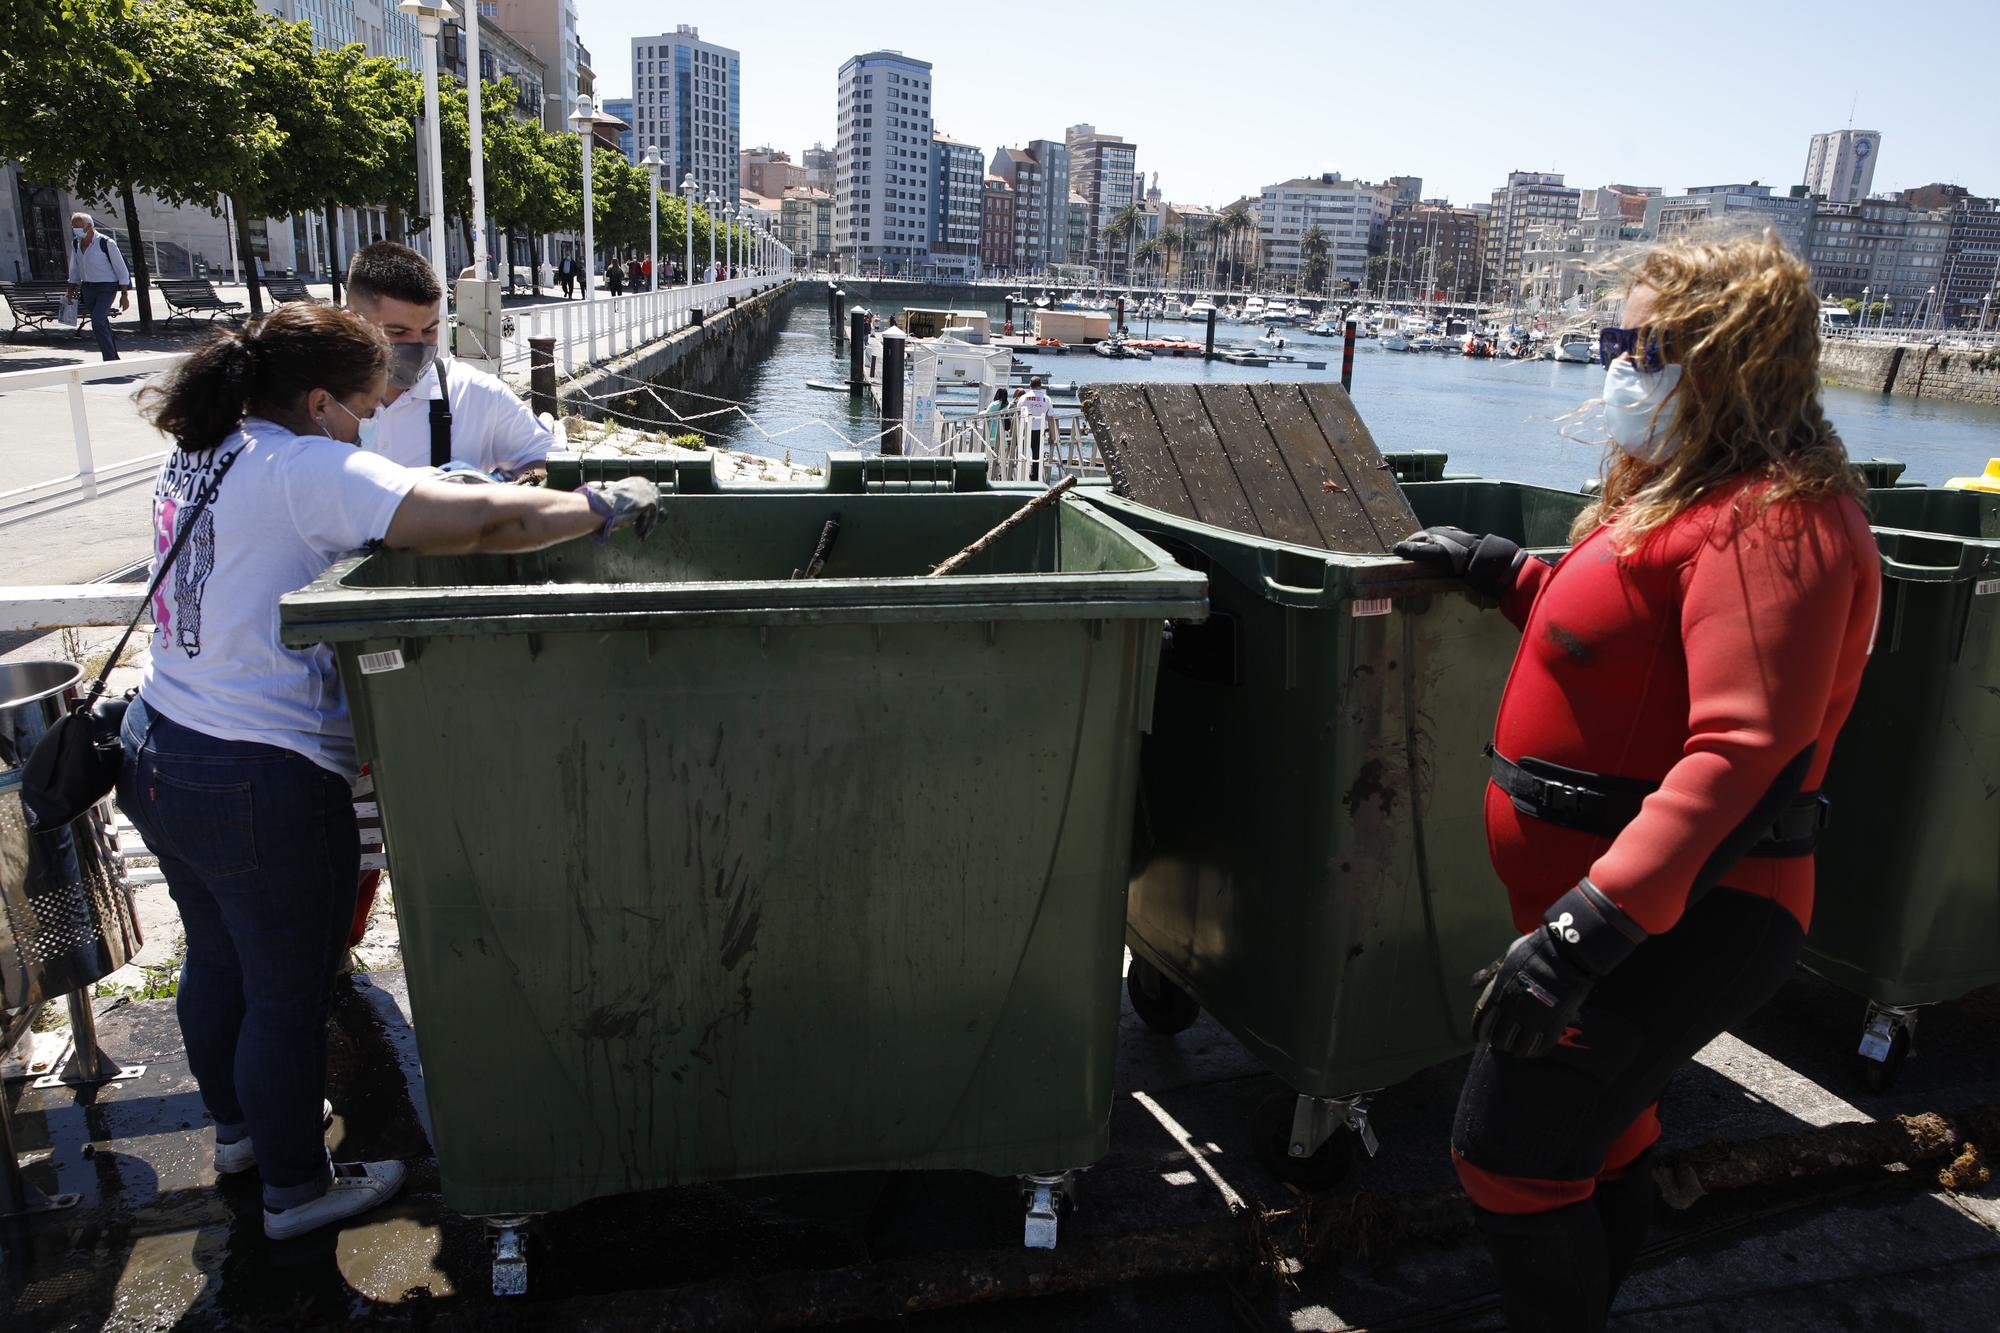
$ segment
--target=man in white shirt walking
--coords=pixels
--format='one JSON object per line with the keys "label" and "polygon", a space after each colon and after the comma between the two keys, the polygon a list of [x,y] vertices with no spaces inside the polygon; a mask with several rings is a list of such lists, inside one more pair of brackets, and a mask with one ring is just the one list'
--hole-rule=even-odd
{"label": "man in white shirt walking", "polygon": [[348,307],[381,329],[393,345],[390,386],[361,441],[361,447],[407,467],[462,465],[503,480],[537,481],[546,475],[545,461],[553,435],[514,392],[498,378],[439,354],[442,291],[429,262],[411,248],[384,240],[357,251],[348,270]]}
{"label": "man in white shirt walking", "polygon": [[67,299],[78,302],[80,312],[89,317],[103,360],[120,359],[111,325],[111,304],[115,294],[118,313],[122,315],[130,306],[131,274],[114,240],[96,231],[91,214],[78,212],[71,215],[72,243],[68,258]]}

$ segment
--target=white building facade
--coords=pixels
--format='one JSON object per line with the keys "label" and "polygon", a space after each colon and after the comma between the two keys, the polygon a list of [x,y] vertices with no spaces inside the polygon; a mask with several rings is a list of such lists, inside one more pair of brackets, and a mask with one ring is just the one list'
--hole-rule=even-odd
{"label": "white building facade", "polygon": [[1334,283],[1365,283],[1370,249],[1387,223],[1396,197],[1396,187],[1342,179],[1338,173],[1326,173],[1316,177],[1296,178],[1263,187],[1256,211],[1261,267],[1285,281],[1297,280],[1303,272],[1301,241],[1317,225],[1327,240],[1328,276]]}
{"label": "white building facade", "polygon": [[673,33],[631,38],[633,145],[640,155],[649,144],[657,147],[664,162],[661,187],[679,192],[687,176],[695,179],[698,197],[733,204],[740,192],[741,71],[738,51],[700,40],[698,27],[682,24]]}
{"label": "white building facade", "polygon": [[1809,194],[1817,195],[1830,202],[1844,203],[1865,199],[1871,190],[1873,173],[1881,139],[1879,131],[1849,130],[1815,134],[1810,142],[1803,182]]}
{"label": "white building facade", "polygon": [[853,56],[839,68],[835,206],[836,252],[853,267],[908,271],[927,253],[930,208],[933,123],[931,108],[932,64],[890,49]]}

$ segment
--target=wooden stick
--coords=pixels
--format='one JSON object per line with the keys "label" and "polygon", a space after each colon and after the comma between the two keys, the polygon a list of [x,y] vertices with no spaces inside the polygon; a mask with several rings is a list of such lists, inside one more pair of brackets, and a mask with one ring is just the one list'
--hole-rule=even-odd
{"label": "wooden stick", "polygon": [[804,570],[795,569],[792,579],[813,579],[818,577],[825,562],[829,558],[840,531],[841,517],[840,512],[835,512],[825,523],[812,556]]}
{"label": "wooden stick", "polygon": [[994,542],[1025,522],[1033,514],[1052,502],[1077,484],[1077,477],[1071,474],[1055,484],[982,536],[942,563],[933,568],[926,577],[942,577],[956,572],[959,568],[991,546]]}

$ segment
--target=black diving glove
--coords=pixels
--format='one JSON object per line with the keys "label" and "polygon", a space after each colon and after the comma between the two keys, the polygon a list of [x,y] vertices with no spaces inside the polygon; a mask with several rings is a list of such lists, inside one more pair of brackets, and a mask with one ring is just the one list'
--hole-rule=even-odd
{"label": "black diving glove", "polygon": [[1575,1020],[1592,986],[1633,952],[1647,937],[1646,932],[1585,878],[1550,908],[1541,927],[1517,939],[1502,958],[1474,978],[1474,984],[1490,976],[1474,1010],[1474,1038],[1497,1051],[1528,1059],[1543,1055],[1555,1047]]}
{"label": "black diving glove", "polygon": [[1453,526],[1435,526],[1424,529],[1396,543],[1392,550],[1397,556],[1447,572],[1463,580],[1473,592],[1497,600],[1510,591],[1528,554],[1516,543],[1493,534],[1473,534]]}

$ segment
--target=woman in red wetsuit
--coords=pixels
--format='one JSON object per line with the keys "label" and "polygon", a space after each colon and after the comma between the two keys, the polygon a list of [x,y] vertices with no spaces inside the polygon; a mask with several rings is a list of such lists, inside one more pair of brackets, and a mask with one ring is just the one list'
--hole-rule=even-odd
{"label": "woman in red wetsuit", "polygon": [[1879,595],[1879,560],[1842,446],[1818,403],[1818,302],[1805,264],[1766,237],[1661,246],[1637,265],[1620,327],[1603,331],[1606,424],[1614,446],[1600,502],[1578,519],[1573,550],[1551,568],[1499,538],[1431,528],[1397,547],[1407,557],[1450,568],[1493,597],[1524,632],[1495,726],[1486,818],[1491,854],[1523,934],[1497,964],[1475,1014],[1475,1052],[1453,1126],[1453,1160],[1496,1261],[1511,1329],[1597,1329],[1645,1236],[1654,1197],[1645,1155],[1661,1132],[1655,1106],[1670,1076],[1719,1033],[1761,1007],[1791,972],[1812,910],[1814,834],[1825,810],[1815,797],[1871,648]]}

